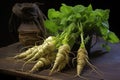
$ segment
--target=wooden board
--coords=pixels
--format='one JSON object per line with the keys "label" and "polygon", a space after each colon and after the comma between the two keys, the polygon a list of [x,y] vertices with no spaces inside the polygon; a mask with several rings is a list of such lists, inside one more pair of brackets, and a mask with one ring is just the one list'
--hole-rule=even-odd
{"label": "wooden board", "polygon": [[[76,68],[70,68],[61,72],[58,72],[48,77],[49,69],[45,69],[41,71],[34,73],[28,73],[27,71],[31,69],[34,64],[34,63],[29,64],[24,67],[24,70],[26,71],[21,71],[22,66],[24,62],[20,61],[17,61],[11,58],[12,57],[19,53],[19,51],[22,47],[20,43],[18,42],[5,47],[0,48],[0,73],[2,73],[14,76],[21,77],[25,77],[29,79],[29,78],[33,80],[64,80],[84,80],[84,79],[77,77],[75,77],[76,73]],[[96,71],[92,71],[92,69],[87,66],[84,70],[82,76],[90,80],[120,80],[120,76],[119,78],[120,72],[120,43],[116,44],[109,44],[111,47],[111,51],[106,53],[103,51],[105,51],[104,49],[100,47],[100,44],[104,42],[102,41],[98,41],[96,45],[91,49],[91,55],[90,59],[91,63],[99,69],[102,73],[102,75],[101,76],[96,73],[94,72]]]}

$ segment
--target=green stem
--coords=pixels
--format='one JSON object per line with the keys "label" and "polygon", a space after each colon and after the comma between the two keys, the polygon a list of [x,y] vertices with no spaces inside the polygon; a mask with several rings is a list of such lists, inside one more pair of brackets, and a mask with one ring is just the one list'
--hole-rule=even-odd
{"label": "green stem", "polygon": [[83,27],[81,23],[79,24],[81,25],[79,25],[81,33],[80,32],[81,42],[80,48],[85,48],[84,38],[83,35],[84,37],[83,33],[84,35],[83,28]]}
{"label": "green stem", "polygon": [[80,47],[82,48],[86,48],[85,47],[83,36],[83,33],[80,34],[81,38],[81,43]]}
{"label": "green stem", "polygon": [[[73,46],[74,42],[70,43],[72,41],[76,39],[78,37],[76,36],[73,37],[73,34],[74,36],[76,32],[74,32],[76,28],[76,27],[75,23],[70,23],[68,27],[64,30],[64,33],[63,31],[59,38],[60,45],[58,45],[58,47],[62,44],[69,44],[71,48]],[[78,35],[77,33],[76,35]]]}

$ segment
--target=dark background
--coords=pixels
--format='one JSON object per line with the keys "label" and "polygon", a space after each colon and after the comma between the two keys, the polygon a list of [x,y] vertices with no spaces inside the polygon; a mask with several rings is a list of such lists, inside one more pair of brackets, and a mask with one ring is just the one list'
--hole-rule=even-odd
{"label": "dark background", "polygon": [[45,4],[40,6],[41,8],[41,9],[46,16],[47,14],[47,10],[50,8],[60,9],[59,8],[61,5],[61,3],[65,3],[69,5],[74,5],[72,6],[79,4],[85,5],[86,6],[90,4],[92,4],[92,5],[94,9],[98,8],[105,9],[110,9],[110,16],[109,18],[110,30],[116,33],[117,36],[120,37],[119,28],[118,30],[119,26],[119,22],[120,24],[119,20],[118,15],[119,17],[119,9],[118,9],[116,0],[53,0],[55,1],[51,0],[6,0],[2,1],[2,0],[0,2],[1,7],[0,8],[0,47],[3,47],[9,45],[18,41],[18,37],[11,36],[11,34],[8,29],[8,24],[10,16],[12,12],[12,8],[15,3],[31,2],[38,2],[43,3]]}

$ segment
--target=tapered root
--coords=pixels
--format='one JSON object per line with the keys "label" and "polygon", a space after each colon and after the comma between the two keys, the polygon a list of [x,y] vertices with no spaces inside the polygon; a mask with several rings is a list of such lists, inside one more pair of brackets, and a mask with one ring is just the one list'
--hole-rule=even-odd
{"label": "tapered root", "polygon": [[97,71],[97,68],[89,62],[88,54],[86,49],[85,48],[81,48],[78,50],[77,59],[77,76],[80,76],[82,72],[84,67],[86,66],[84,65],[89,65],[92,69],[93,70],[99,75],[101,76],[101,73]]}
{"label": "tapered root", "polygon": [[50,64],[50,60],[49,60],[45,58],[40,58],[39,60],[29,72],[31,72],[32,73],[37,71],[41,68],[45,66],[51,65]]}
{"label": "tapered root", "polygon": [[70,46],[67,44],[63,44],[65,45],[60,46],[58,50],[58,53],[57,53],[55,61],[53,66],[49,74],[50,76],[53,72],[62,70],[66,65],[67,63],[68,65],[69,59]]}
{"label": "tapered root", "polygon": [[39,58],[37,62],[29,72],[31,72],[32,73],[37,71],[41,68],[49,66],[51,63],[52,65],[52,63],[55,59],[56,56],[55,53],[52,53],[47,56],[40,58]]}
{"label": "tapered root", "polygon": [[15,59],[22,59],[29,55],[29,53],[30,55],[32,51],[37,48],[37,46],[33,46],[35,47],[30,48],[27,50],[13,57]]}
{"label": "tapered root", "polygon": [[83,69],[86,64],[87,64],[86,59],[88,59],[87,53],[86,49],[81,48],[78,50],[77,57],[77,74],[78,76],[81,75]]}

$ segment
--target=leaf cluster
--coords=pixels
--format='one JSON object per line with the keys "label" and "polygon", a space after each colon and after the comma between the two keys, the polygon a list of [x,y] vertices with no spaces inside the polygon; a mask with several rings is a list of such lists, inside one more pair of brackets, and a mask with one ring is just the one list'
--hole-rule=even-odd
{"label": "leaf cluster", "polygon": [[[85,37],[94,35],[102,37],[107,42],[115,43],[119,42],[119,38],[115,35],[115,33],[109,30],[109,22],[108,22],[110,10],[108,9],[102,10],[104,9],[95,9],[94,11],[91,4],[86,7],[87,6],[81,5],[69,6],[63,3],[61,6],[59,11],[58,11],[53,8],[49,9],[48,12],[48,18],[45,22],[45,26],[52,35],[60,34],[68,27],[69,27],[70,24],[73,23],[78,27],[80,27],[76,25],[79,23],[81,23],[83,27],[84,38]],[[79,31],[77,29],[77,27],[75,31]]]}

